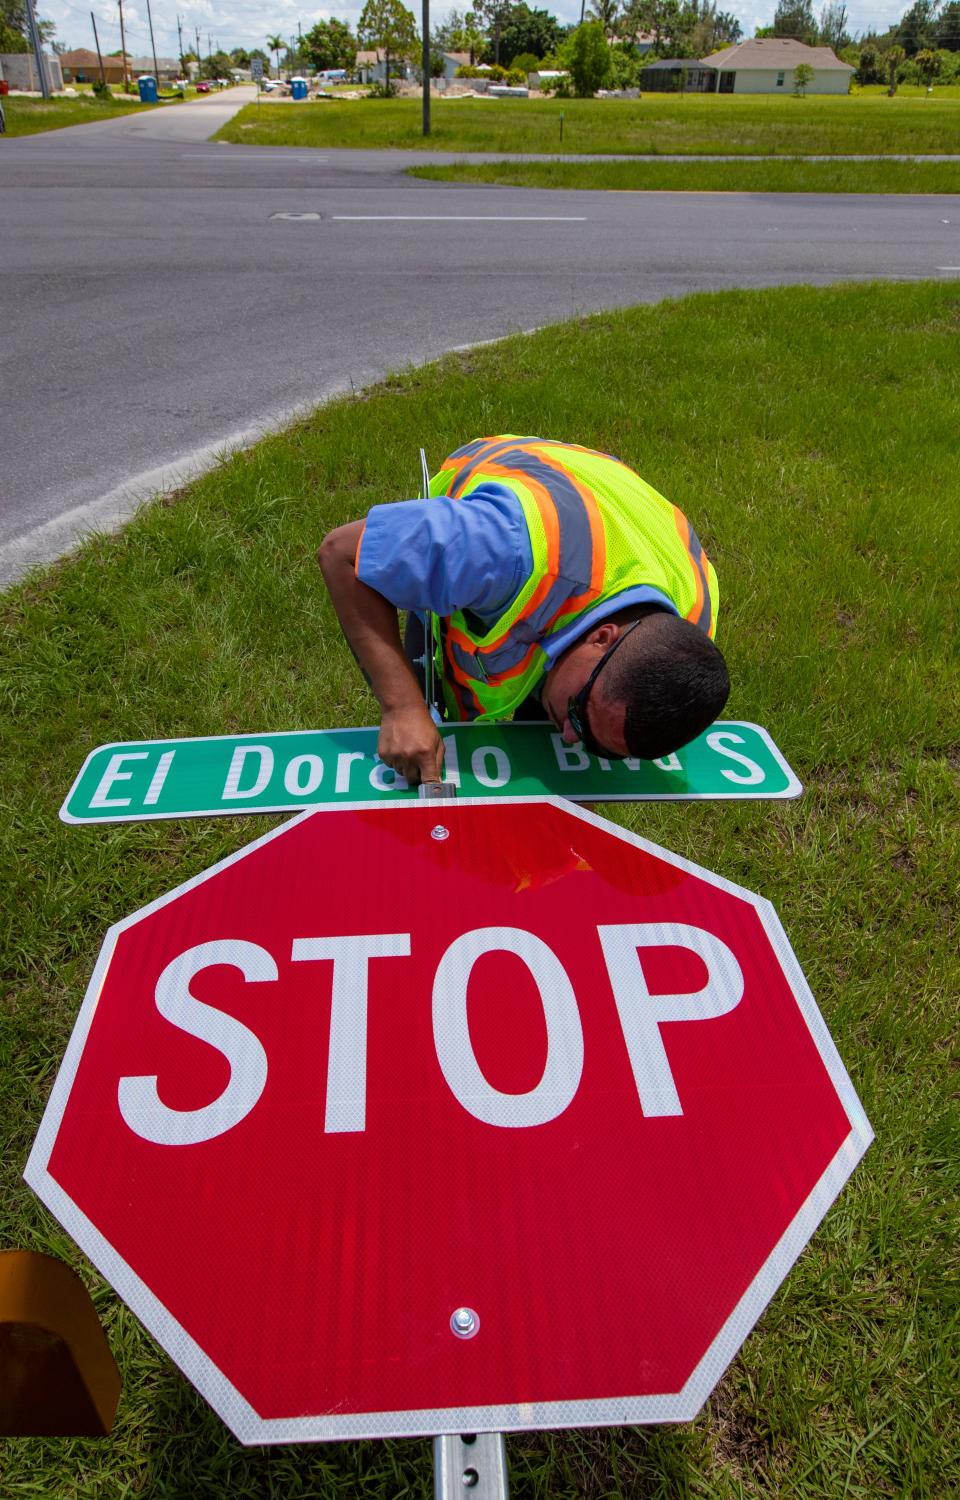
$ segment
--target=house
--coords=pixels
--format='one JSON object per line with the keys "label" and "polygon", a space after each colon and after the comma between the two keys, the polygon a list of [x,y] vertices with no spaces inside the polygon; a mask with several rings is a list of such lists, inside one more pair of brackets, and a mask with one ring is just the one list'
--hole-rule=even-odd
{"label": "house", "polygon": [[442,77],[448,82],[454,79],[459,68],[471,66],[470,52],[443,52],[443,59],[444,69]]}
{"label": "house", "polygon": [[701,60],[699,65],[715,70],[717,93],[758,94],[791,93],[794,86],[793,71],[799,64],[807,64],[814,70],[805,92],[813,94],[846,94],[855,68],[840,61],[830,47],[811,47],[790,38],[761,38],[741,42]]}
{"label": "house", "polygon": [[[60,54],[59,61],[65,83],[82,82],[92,83],[100,79],[100,69],[97,53],[88,49],[80,48]],[[122,84],[124,80],[123,56],[103,56],[103,77],[108,84]],[[127,78],[136,78],[134,70],[134,61],[128,54],[127,61]]]}
{"label": "house", "polygon": [[180,64],[178,59],[160,56],[156,57],[156,74],[154,67],[154,59],[152,55],[132,58],[130,62],[131,77],[136,78],[142,75],[156,76],[158,82],[168,81],[181,77]]}
{"label": "house", "polygon": [[[386,56],[375,50],[361,50],[357,52],[354,71],[359,77],[359,81],[364,84],[378,83],[383,84],[386,80]],[[391,80],[410,77],[410,70],[405,59],[391,53],[390,58]]]}

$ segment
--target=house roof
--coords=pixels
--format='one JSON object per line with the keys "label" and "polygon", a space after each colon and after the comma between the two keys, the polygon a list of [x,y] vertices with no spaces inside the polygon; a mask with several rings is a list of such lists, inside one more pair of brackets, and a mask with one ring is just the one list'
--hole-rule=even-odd
{"label": "house roof", "polygon": [[643,71],[687,69],[695,68],[699,70],[715,70],[712,59],[708,62],[687,58],[677,59],[659,59],[653,62],[645,64]]}
{"label": "house roof", "polygon": [[376,65],[379,60],[379,53],[375,50],[368,49],[366,50],[358,50],[355,61],[355,66],[369,66]]}
{"label": "house roof", "polygon": [[471,61],[469,52],[455,51],[444,51],[443,56],[461,66],[469,66]]}
{"label": "house roof", "polygon": [[[82,47],[58,55],[61,66],[74,67],[96,67],[98,63],[97,52]],[[123,66],[123,57],[110,57],[104,56],[104,62]],[[128,66],[133,64],[129,54],[127,56]]]}
{"label": "house roof", "polygon": [[[153,73],[153,58],[152,54],[148,56],[141,56],[130,59],[130,67],[137,72]],[[178,60],[173,58],[158,56],[156,60],[157,68],[161,71],[179,70],[180,65]]]}
{"label": "house roof", "polygon": [[738,43],[701,60],[718,71],[769,69],[791,69],[802,63],[810,64],[816,71],[841,70],[850,73],[856,71],[851,65],[841,62],[830,47],[811,47],[792,38],[760,38]]}

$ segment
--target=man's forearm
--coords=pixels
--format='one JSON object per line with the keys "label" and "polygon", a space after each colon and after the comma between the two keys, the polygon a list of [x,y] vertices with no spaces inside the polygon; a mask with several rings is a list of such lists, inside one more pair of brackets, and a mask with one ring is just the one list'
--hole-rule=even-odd
{"label": "man's forearm", "polygon": [[414,673],[403,652],[396,609],[387,600],[356,578],[354,562],[360,531],[359,523],[352,523],[328,534],[318,553],[318,561],[343,631],[382,708],[389,711],[422,700]]}
{"label": "man's forearm", "polygon": [[354,563],[363,523],[355,521],[328,534],[319,550],[318,560],[342,629],[382,708],[382,725],[378,749],[382,759],[412,782],[438,778],[442,761],[442,742],[432,721],[414,673],[401,645],[397,612],[390,602],[357,578]]}

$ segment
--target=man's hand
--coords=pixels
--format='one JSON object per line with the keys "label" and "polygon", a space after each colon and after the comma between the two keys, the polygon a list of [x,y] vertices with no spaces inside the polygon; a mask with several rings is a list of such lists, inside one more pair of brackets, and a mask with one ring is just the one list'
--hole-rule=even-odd
{"label": "man's hand", "polygon": [[378,753],[382,761],[403,776],[410,785],[441,780],[444,752],[442,740],[424,702],[395,709],[384,709],[378,744]]}

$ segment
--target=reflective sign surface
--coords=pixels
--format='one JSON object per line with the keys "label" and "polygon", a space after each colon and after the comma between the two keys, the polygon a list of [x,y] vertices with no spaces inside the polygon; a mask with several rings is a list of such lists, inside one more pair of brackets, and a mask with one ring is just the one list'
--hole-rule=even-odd
{"label": "reflective sign surface", "polygon": [[[107,822],[292,810],[309,806],[416,799],[405,780],[380,762],[376,752],[378,729],[367,728],[102,745],[90,753],[60,811],[67,823]],[[444,725],[445,779],[466,797],[555,794],[575,800],[672,800],[786,798],[799,796],[802,786],[765,730],[750,723],[722,721],[674,754],[653,762],[630,759],[615,763],[563,743],[551,725],[542,723]]]}
{"label": "reflective sign surface", "polygon": [[695,1414],[870,1141],[870,1128],[769,904],[567,803],[415,803],[305,814],[110,930],[28,1165],[28,1181],[244,1442],[676,1420]]}

